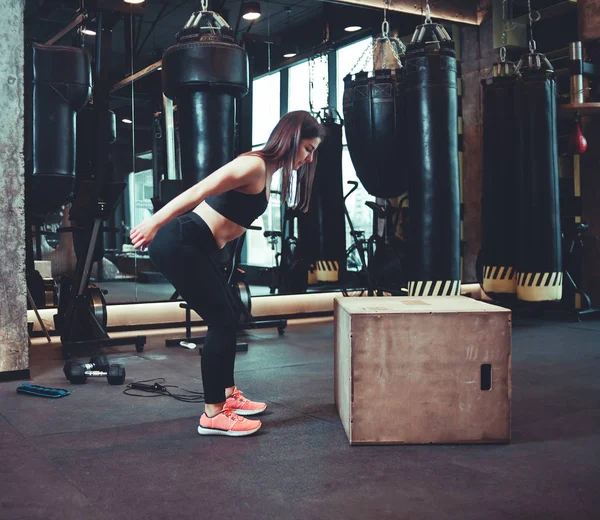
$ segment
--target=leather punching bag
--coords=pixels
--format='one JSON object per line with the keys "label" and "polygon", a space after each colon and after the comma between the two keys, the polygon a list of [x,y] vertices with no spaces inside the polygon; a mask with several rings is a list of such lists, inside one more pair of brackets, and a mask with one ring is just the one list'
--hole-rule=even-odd
{"label": "leather punching bag", "polygon": [[[77,114],[77,147],[75,201],[79,203],[74,205],[71,210],[70,219],[74,228],[73,233],[73,242],[76,258],[85,258],[87,253],[95,214],[93,201],[88,200],[82,203],[80,199],[85,198],[86,194],[82,194],[80,188],[85,182],[96,181],[95,156],[96,140],[98,136],[98,128],[108,128],[106,139],[109,144],[113,144],[116,140],[116,114],[110,110],[100,115],[93,105],[88,105]],[[92,260],[96,262],[101,260],[105,255],[104,240],[104,233],[99,233],[97,239]],[[98,120],[101,116],[109,120],[106,125],[100,125]],[[82,206],[89,211],[81,211]]]}
{"label": "leather punching bag", "polygon": [[517,251],[518,195],[516,190],[517,180],[516,121],[514,115],[514,99],[517,78],[514,74],[514,63],[506,62],[495,66],[492,81],[482,80],[483,92],[483,160],[482,191],[482,244],[480,256],[483,271],[482,288],[486,293],[497,298],[516,295],[517,283],[516,263]]}
{"label": "leather punching bag", "polygon": [[55,210],[65,203],[73,191],[75,183],[76,147],[76,114],[88,101],[92,93],[91,56],[84,50],[80,48],[37,44],[33,43],[33,120],[32,157],[33,165],[28,194],[28,205],[31,211],[41,215]]}
{"label": "leather punching bag", "polygon": [[404,69],[391,69],[375,70],[372,77],[365,71],[352,75],[347,75],[344,79],[343,113],[349,152],[357,175],[367,192],[374,196],[385,198],[397,197],[406,191],[405,149],[406,135],[404,116],[405,111],[404,94]]}
{"label": "leather punching bag", "polygon": [[193,14],[182,31],[177,36],[177,44],[168,48],[162,57],[162,77],[165,96],[177,101],[177,107],[183,189],[189,188],[234,158],[235,150],[235,99],[248,93],[248,60],[246,51],[235,43],[232,30],[218,14],[210,11],[200,11]]}
{"label": "leather punching bag", "polygon": [[555,74],[550,64],[543,54],[531,53],[522,58],[516,69],[522,75],[516,85],[514,114],[517,121],[517,188],[519,196],[519,212],[517,269],[519,273],[517,283],[517,298],[526,301],[553,301],[562,299],[562,267],[561,238],[559,202],[559,186]]}
{"label": "leather punching bag", "polygon": [[409,267],[409,296],[451,296],[460,294],[460,211],[458,133],[457,68],[453,42],[442,26],[435,23],[428,23],[417,27],[406,52],[406,125],[409,133],[407,154],[410,158],[409,192],[410,204]]}

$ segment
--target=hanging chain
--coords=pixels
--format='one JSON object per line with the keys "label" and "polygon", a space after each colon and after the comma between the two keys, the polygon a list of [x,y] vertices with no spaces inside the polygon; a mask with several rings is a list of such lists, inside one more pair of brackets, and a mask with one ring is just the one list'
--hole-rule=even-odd
{"label": "hanging chain", "polygon": [[272,42],[270,38],[270,9],[268,9],[268,4],[267,7],[267,39],[266,43],[267,47],[267,62],[268,72],[271,72],[271,48]]}
{"label": "hanging chain", "polygon": [[382,29],[382,35],[384,39],[388,39],[389,29],[389,23],[387,20],[387,10],[391,4],[391,0],[384,0],[383,16]]}
{"label": "hanging chain", "polygon": [[427,0],[425,10],[425,24],[430,24],[432,23],[429,3]]}
{"label": "hanging chain", "polygon": [[326,66],[327,56],[322,54],[309,59],[308,63],[309,67],[309,111],[313,114],[317,114],[321,111],[319,107],[316,111],[314,108],[316,103],[321,103],[323,99],[317,99],[313,100],[313,94],[316,75],[317,58],[319,61],[319,67],[325,70],[324,74],[319,78],[319,82],[323,82],[325,86],[325,98],[326,107],[321,108],[325,108],[330,106],[330,96],[328,76]]}
{"label": "hanging chain", "polygon": [[354,71],[360,66],[361,70],[363,61],[366,61],[365,58],[372,54],[374,47],[373,40],[371,40],[371,42],[365,48],[363,52],[356,63],[352,68],[349,73],[350,74],[354,74]]}
{"label": "hanging chain", "polygon": [[309,112],[314,115],[313,101],[312,97],[314,85],[314,60],[317,58],[310,58],[308,64],[309,62]]}
{"label": "hanging chain", "polygon": [[[382,62],[385,68],[387,61],[387,49],[390,47],[396,61],[400,68],[402,68],[401,61],[395,46],[390,39],[389,34],[389,23],[387,19],[387,10],[391,5],[391,0],[384,0],[383,18],[382,27],[382,37],[377,40],[381,45],[381,51],[383,54],[383,60]],[[399,42],[403,53],[406,49],[400,40],[396,40]]]}
{"label": "hanging chain", "polygon": [[532,54],[536,52],[536,43],[533,37],[533,23],[538,22],[541,18],[541,14],[537,11],[533,11],[531,8],[531,1],[527,0],[528,15],[530,32],[529,47],[530,53]]}
{"label": "hanging chain", "polygon": [[208,0],[201,0],[202,10],[204,12],[208,10]]}
{"label": "hanging chain", "polygon": [[507,17],[506,0],[502,0],[502,32],[501,47],[499,51],[499,55],[500,63],[505,63],[506,59],[507,30]]}
{"label": "hanging chain", "polygon": [[[327,60],[324,65],[324,69],[327,71],[323,77],[324,81],[325,81],[326,97],[326,107],[331,108],[330,95],[329,74],[327,69],[329,61],[328,63],[329,58],[327,56]],[[321,56],[322,61],[325,61],[326,55]]]}

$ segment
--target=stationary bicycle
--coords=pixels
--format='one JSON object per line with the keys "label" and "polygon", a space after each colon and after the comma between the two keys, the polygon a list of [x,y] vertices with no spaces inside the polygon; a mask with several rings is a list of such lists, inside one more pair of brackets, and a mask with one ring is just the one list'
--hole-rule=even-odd
{"label": "stationary bicycle", "polygon": [[[347,181],[352,187],[344,197],[344,211],[353,242],[346,251],[346,281],[342,290],[343,296],[366,296],[401,295],[405,293],[401,290],[405,286],[404,263],[406,256],[405,245],[392,233],[396,228],[402,207],[402,199],[397,209],[391,205],[383,206],[371,201],[364,202],[373,212],[374,217],[386,220],[386,236],[382,236],[375,232],[367,239],[363,230],[356,230],[348,211],[346,202],[348,198],[358,187],[358,181]],[[349,284],[348,273],[356,273],[358,285],[353,287]]]}

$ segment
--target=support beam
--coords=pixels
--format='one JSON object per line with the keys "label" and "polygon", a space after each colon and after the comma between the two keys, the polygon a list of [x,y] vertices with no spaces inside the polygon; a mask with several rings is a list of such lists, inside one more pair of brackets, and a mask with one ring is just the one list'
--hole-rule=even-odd
{"label": "support beam", "polygon": [[[429,2],[432,20],[435,21],[445,20],[474,25],[481,23],[478,19],[478,2],[471,0],[430,0]],[[388,10],[416,15],[422,15],[421,2],[416,2],[413,0],[394,0]],[[336,0],[336,3],[340,3],[377,8],[383,10],[383,0]]]}
{"label": "support beam", "polygon": [[0,73],[4,79],[2,94],[2,110],[0,114],[0,221],[2,225],[2,239],[0,243],[0,277],[2,288],[0,292],[0,380],[29,378],[29,354],[27,324],[27,291],[25,275],[25,169],[23,156],[24,140],[24,0],[0,0]]}
{"label": "support beam", "polygon": [[52,45],[55,43],[72,30],[78,27],[86,21],[87,16],[84,12],[76,16],[71,22],[52,37],[44,43],[47,45]]}

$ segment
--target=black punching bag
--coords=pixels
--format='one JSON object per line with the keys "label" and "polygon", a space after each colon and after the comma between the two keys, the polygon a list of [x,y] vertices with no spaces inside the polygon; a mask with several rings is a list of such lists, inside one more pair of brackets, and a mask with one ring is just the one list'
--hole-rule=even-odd
{"label": "black punching bag", "polygon": [[410,159],[409,191],[410,207],[409,264],[409,296],[451,296],[460,294],[460,203],[459,180],[457,88],[457,66],[453,43],[443,27],[434,23],[427,23],[417,27],[406,53],[406,123],[409,135],[408,155]]}
{"label": "black punching bag", "polygon": [[516,86],[514,115],[517,121],[518,164],[517,177],[517,188],[519,196],[519,211],[517,268],[518,272],[517,289],[517,298],[526,301],[556,301],[562,298],[562,274],[558,157],[556,117],[556,87],[553,67],[542,54],[532,53],[523,57],[516,67],[521,76]]}
{"label": "black punching bag", "polygon": [[405,146],[406,124],[404,118],[404,69],[391,69],[375,70],[372,76],[365,72],[360,72],[354,75],[347,75],[344,79],[343,113],[345,124],[348,148],[357,176],[368,193],[376,197],[389,198],[398,196],[406,191]]}
{"label": "black punching bag", "polygon": [[517,251],[518,195],[516,190],[517,180],[516,120],[514,114],[514,97],[517,78],[514,74],[514,63],[504,62],[494,66],[494,76],[490,81],[482,80],[483,91],[483,163],[482,186],[482,243],[479,261],[482,268],[482,288],[488,294],[497,298],[516,295],[517,283],[516,263]]}
{"label": "black punching bag", "polygon": [[218,14],[210,11],[200,11],[193,14],[183,29],[177,36],[178,43],[165,51],[162,60],[163,89],[166,96],[176,101],[181,155],[182,186],[186,190],[234,158],[235,150],[235,99],[248,93],[248,58],[245,50],[236,44],[230,27]]}
{"label": "black punching bag", "polygon": [[[88,181],[95,180],[94,158],[98,128],[108,128],[108,133],[106,139],[109,144],[113,144],[116,140],[116,116],[114,112],[110,110],[100,115],[93,105],[88,105],[79,112],[77,116],[77,145],[76,176],[78,184],[84,181]],[[106,123],[101,125],[98,118],[105,118],[109,120]]]}
{"label": "black punching bag", "polygon": [[66,202],[74,189],[75,181],[76,149],[76,114],[88,101],[92,93],[91,62],[90,54],[80,48],[44,45],[33,43],[33,116],[32,157],[33,165],[28,194],[28,204],[31,210],[38,214],[44,214],[57,209]]}
{"label": "black punching bag", "polygon": [[[95,215],[93,209],[94,201],[86,200],[87,192],[81,193],[80,188],[84,182],[96,181],[95,155],[98,136],[98,128],[107,128],[106,142],[113,144],[116,140],[116,116],[114,112],[109,110],[101,114],[93,105],[88,105],[77,114],[77,129],[76,133],[77,145],[75,200],[78,203],[71,207],[70,219],[74,228],[73,233],[73,241],[76,258],[85,258],[87,252]],[[92,262],[100,261],[105,255],[104,243],[104,233],[99,233],[97,239]],[[99,118],[106,118],[105,124],[100,124]]]}
{"label": "black punching bag", "polygon": [[340,268],[344,265],[345,253],[345,228],[343,198],[342,163],[342,120],[334,115],[332,109],[325,109],[323,114],[319,119],[326,132],[326,136],[317,151],[318,157],[308,213],[299,213],[298,219],[299,237],[299,247],[303,258],[316,267],[317,280],[321,282],[337,282],[340,275]]}

